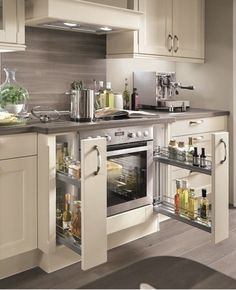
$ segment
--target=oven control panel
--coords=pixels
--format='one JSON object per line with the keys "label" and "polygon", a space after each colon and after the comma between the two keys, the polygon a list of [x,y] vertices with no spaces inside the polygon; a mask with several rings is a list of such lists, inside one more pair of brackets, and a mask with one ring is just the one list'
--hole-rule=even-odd
{"label": "oven control panel", "polygon": [[153,126],[148,125],[146,126],[134,126],[130,127],[114,128],[103,129],[93,130],[85,132],[81,132],[80,135],[80,139],[94,138],[101,137],[105,137],[107,141],[108,145],[127,143],[134,142],[153,140]]}

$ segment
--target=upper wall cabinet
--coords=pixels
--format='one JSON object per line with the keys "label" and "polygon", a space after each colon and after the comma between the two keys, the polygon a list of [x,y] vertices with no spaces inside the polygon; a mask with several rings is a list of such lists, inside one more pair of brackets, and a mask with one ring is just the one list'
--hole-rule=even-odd
{"label": "upper wall cabinet", "polygon": [[0,52],[12,51],[25,50],[25,21],[24,4],[24,0],[0,0]]}
{"label": "upper wall cabinet", "polygon": [[204,39],[205,13],[205,0],[132,0],[133,8],[144,12],[141,28],[138,32],[129,32],[117,34],[111,34],[107,36],[107,58],[134,57],[157,57],[170,58],[173,60],[185,60],[197,62],[204,62],[204,48],[205,44]]}

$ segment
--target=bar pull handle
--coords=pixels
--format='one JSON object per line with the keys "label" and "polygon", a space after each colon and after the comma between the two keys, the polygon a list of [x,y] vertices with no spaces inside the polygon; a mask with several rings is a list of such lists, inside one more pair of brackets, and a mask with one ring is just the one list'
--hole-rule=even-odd
{"label": "bar pull handle", "polygon": [[98,175],[99,171],[100,173],[101,165],[101,155],[99,149],[97,145],[95,145],[94,148],[96,150],[97,154],[97,169],[94,173],[94,175]]}
{"label": "bar pull handle", "polygon": [[200,136],[199,137],[195,137],[194,136],[193,141],[199,141],[204,139],[204,136]]}
{"label": "bar pull handle", "polygon": [[[173,38],[171,34],[169,34],[168,37],[168,51],[171,52],[173,48]],[[171,42],[171,46],[170,44]]]}
{"label": "bar pull handle", "polygon": [[226,161],[227,157],[227,147],[226,142],[222,139],[224,138],[220,139],[220,144],[223,144],[224,145],[225,153],[224,159],[220,161],[220,164],[222,164]]}
{"label": "bar pull handle", "polygon": [[204,120],[199,120],[197,121],[190,121],[189,124],[192,125],[196,125],[204,123]]}
{"label": "bar pull handle", "polygon": [[179,49],[179,39],[177,35],[175,35],[174,38],[174,44],[178,44],[176,45],[174,45],[174,52],[177,53]]}

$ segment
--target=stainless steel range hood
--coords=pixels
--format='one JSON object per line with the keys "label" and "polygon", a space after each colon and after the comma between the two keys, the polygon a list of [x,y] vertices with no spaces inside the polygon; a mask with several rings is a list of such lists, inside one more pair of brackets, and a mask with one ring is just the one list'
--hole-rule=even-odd
{"label": "stainless steel range hood", "polygon": [[26,26],[32,26],[48,28],[83,32],[101,34],[124,31],[139,30],[143,13],[135,10],[105,5],[82,0],[26,0]]}

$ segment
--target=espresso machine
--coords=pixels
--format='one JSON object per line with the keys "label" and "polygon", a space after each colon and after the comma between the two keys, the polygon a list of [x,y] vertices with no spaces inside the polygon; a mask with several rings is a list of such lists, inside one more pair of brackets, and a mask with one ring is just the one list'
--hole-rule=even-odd
{"label": "espresso machine", "polygon": [[146,72],[133,72],[133,86],[138,89],[141,101],[141,104],[143,108],[151,109],[166,110],[173,112],[178,110],[185,111],[190,107],[190,101],[178,99],[179,89],[195,90],[192,85],[188,86],[185,86],[178,82],[176,82],[176,75],[174,72],[168,73]]}

